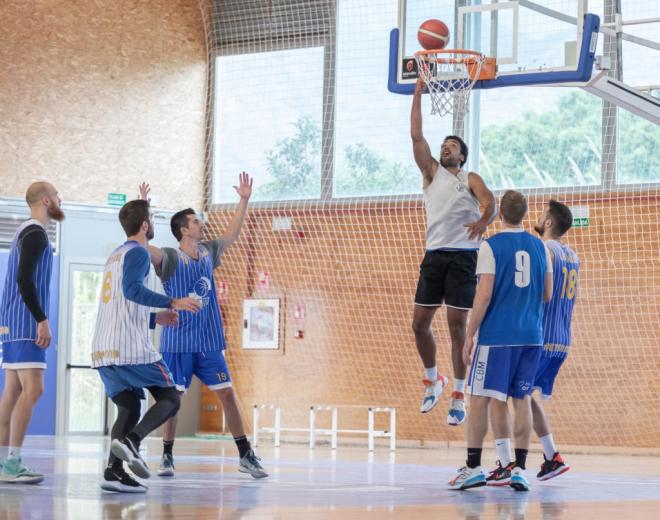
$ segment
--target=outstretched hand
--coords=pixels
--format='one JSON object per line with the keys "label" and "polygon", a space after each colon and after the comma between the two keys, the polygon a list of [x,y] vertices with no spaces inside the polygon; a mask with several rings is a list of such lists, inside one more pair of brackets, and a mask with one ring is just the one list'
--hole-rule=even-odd
{"label": "outstretched hand", "polygon": [[139,190],[138,199],[140,200],[144,200],[150,202],[151,198],[150,200],[149,194],[151,190],[150,185],[145,182],[142,182],[139,186]]}
{"label": "outstretched hand", "polygon": [[252,190],[253,178],[251,178],[249,174],[243,171],[239,176],[239,186],[233,186],[239,196],[243,199],[249,199],[251,195]]}

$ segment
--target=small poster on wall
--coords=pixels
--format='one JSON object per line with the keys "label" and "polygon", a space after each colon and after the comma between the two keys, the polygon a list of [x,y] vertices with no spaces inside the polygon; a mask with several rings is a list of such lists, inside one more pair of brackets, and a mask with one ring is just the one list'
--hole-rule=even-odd
{"label": "small poster on wall", "polygon": [[279,349],[280,299],[248,299],[244,301],[244,312],[243,349]]}

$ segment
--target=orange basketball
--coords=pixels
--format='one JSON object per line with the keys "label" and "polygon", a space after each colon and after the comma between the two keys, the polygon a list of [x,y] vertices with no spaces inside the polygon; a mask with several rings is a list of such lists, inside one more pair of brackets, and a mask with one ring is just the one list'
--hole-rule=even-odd
{"label": "orange basketball", "polygon": [[444,22],[436,19],[429,19],[422,23],[417,34],[418,40],[422,47],[427,50],[436,49],[443,49],[448,43],[450,35],[448,27]]}

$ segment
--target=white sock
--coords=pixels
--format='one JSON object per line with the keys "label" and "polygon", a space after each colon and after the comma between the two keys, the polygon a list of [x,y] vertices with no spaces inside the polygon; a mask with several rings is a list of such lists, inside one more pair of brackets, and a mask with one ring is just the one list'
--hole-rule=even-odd
{"label": "white sock", "polygon": [[9,447],[9,451],[7,459],[8,458],[10,458],[15,459],[20,458],[20,454],[21,448],[19,447]]}
{"label": "white sock", "polygon": [[454,390],[458,392],[464,393],[465,389],[465,379],[456,379],[455,377],[454,382]]}
{"label": "white sock", "polygon": [[552,434],[547,435],[539,438],[540,443],[541,442],[546,460],[551,460],[556,452],[556,448],[554,442]]}
{"label": "white sock", "polygon": [[7,459],[9,455],[9,447],[7,446],[0,446],[0,461],[3,461]]}
{"label": "white sock", "polygon": [[505,467],[512,462],[511,455],[511,450],[510,446],[511,442],[509,438],[505,438],[501,439],[495,439],[495,445],[499,460],[502,466]]}
{"label": "white sock", "polygon": [[433,383],[437,382],[438,376],[437,366],[432,367],[424,369],[425,378]]}

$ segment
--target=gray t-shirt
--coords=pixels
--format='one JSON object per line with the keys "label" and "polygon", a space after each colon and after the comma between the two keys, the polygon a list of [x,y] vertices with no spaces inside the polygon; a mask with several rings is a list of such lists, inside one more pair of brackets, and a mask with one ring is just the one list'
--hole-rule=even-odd
{"label": "gray t-shirt", "polygon": [[[155,271],[163,283],[167,282],[173,275],[177,267],[178,261],[179,250],[172,248],[164,247],[162,250],[164,256],[161,265],[155,268]],[[222,237],[218,239],[200,242],[199,247],[207,250],[212,262],[214,269],[221,265],[221,256],[224,252],[226,245]]]}

